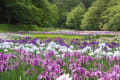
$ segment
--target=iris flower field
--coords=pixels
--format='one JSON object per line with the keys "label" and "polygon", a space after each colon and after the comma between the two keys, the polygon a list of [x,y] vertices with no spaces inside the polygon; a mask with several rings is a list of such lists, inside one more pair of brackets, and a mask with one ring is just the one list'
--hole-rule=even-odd
{"label": "iris flower field", "polygon": [[[68,32],[64,31],[58,32],[59,31],[55,32],[15,32],[7,33],[14,36],[4,39],[0,38],[0,80],[120,80],[120,35],[119,37],[120,32],[104,31],[83,32],[67,31]],[[109,39],[104,39],[104,38],[108,38]]]}

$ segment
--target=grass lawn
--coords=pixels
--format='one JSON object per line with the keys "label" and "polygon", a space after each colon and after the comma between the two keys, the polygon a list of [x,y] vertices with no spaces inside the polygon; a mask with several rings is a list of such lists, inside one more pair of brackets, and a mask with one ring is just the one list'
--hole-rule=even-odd
{"label": "grass lawn", "polygon": [[52,31],[53,32],[57,30],[70,30],[68,29],[54,28],[43,27],[39,27],[35,25],[24,25],[20,24],[18,25],[4,24],[0,24],[0,32],[11,32],[24,31]]}
{"label": "grass lawn", "polygon": [[60,34],[27,34],[25,35],[37,38],[44,38],[42,39],[49,38],[53,38],[60,37],[64,39],[84,39],[90,36],[84,36],[76,35],[72,35]]}
{"label": "grass lawn", "polygon": [[35,25],[25,25],[19,24],[21,25],[16,25],[4,24],[0,24],[0,32],[11,32],[24,31],[47,31],[51,29],[49,28],[42,28]]}

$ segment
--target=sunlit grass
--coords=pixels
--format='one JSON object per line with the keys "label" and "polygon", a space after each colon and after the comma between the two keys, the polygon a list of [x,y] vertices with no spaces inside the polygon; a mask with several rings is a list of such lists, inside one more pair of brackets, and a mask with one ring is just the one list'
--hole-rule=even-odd
{"label": "sunlit grass", "polygon": [[89,36],[84,36],[76,35],[72,35],[60,34],[27,34],[27,36],[29,36],[37,38],[44,38],[42,39],[49,38],[53,38],[60,37],[64,39],[83,39]]}

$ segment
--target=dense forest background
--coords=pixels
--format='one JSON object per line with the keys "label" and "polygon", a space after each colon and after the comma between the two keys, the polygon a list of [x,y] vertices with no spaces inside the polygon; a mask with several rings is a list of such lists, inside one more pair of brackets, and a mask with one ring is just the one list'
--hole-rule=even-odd
{"label": "dense forest background", "polygon": [[62,28],[66,28],[80,30],[110,30],[119,31],[120,29],[120,0],[0,0],[0,24],[17,24],[36,25],[40,27],[47,27]]}

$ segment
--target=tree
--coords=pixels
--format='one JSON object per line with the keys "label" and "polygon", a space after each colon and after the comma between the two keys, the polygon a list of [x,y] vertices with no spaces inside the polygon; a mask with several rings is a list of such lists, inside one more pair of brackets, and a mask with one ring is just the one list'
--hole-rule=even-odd
{"label": "tree", "polygon": [[[118,24],[119,20],[120,8],[120,0],[110,0],[108,4],[107,5],[107,9],[103,12],[102,17],[102,18],[104,22],[103,21],[104,26],[103,24],[104,27],[101,28],[104,30],[117,30],[118,29],[119,31]],[[118,17],[118,18],[117,19],[117,17]],[[115,25],[115,23],[116,23],[116,24]]]}
{"label": "tree", "polygon": [[84,4],[83,3],[79,3],[81,4],[79,5],[73,9],[72,10],[68,15],[67,17],[66,24],[66,25],[72,28],[79,29],[80,27],[79,26],[81,25],[81,21],[83,18],[83,16],[86,10]]}
{"label": "tree", "polygon": [[106,4],[110,1],[108,0],[96,0],[88,10],[85,14],[84,17],[84,19],[82,21],[82,25],[80,27],[84,30],[100,30],[101,24],[102,26],[102,21],[101,16],[102,12],[106,10]]}
{"label": "tree", "polygon": [[120,31],[120,13],[118,13],[114,15],[115,16],[111,18],[108,22],[108,24],[107,22],[104,26],[104,30],[119,31]]}

